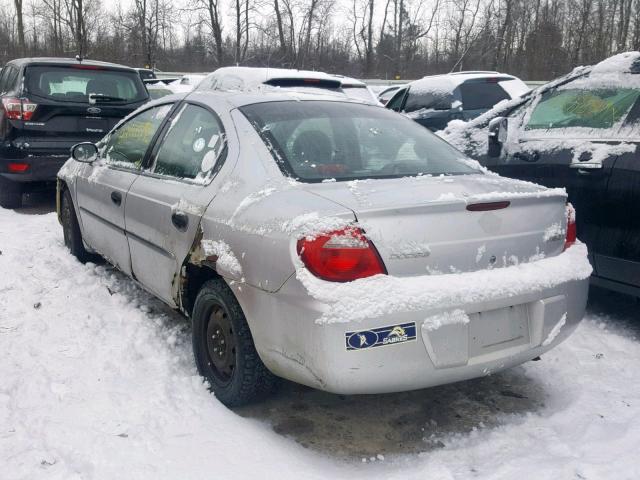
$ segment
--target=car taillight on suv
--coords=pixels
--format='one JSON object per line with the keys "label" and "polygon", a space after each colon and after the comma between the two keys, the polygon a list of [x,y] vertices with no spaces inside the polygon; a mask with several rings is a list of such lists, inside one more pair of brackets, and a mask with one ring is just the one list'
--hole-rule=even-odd
{"label": "car taillight on suv", "polygon": [[358,228],[350,227],[324,234],[311,238],[306,237],[298,240],[297,251],[301,259],[310,272],[321,279],[338,282],[346,282],[379,274],[387,274],[386,269],[373,243],[366,238],[363,231]]}
{"label": "car taillight on suv", "polygon": [[567,222],[566,237],[564,246],[564,250],[565,250],[575,243],[577,239],[576,218],[576,213],[574,208],[571,203],[567,203],[566,208]]}
{"label": "car taillight on suv", "polygon": [[29,121],[32,117],[37,107],[37,104],[30,101],[28,99],[11,97],[2,98],[2,104],[8,118],[14,120],[20,120]]}

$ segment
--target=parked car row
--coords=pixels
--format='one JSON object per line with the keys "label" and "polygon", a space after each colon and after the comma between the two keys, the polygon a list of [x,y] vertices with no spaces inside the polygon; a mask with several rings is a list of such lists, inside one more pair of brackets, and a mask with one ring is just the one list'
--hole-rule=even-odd
{"label": "parked car row", "polygon": [[[420,388],[481,376],[534,359],[567,338],[584,315],[591,267],[585,246],[576,239],[576,216],[564,190],[494,175],[471,158],[475,156],[487,164],[470,146],[478,136],[495,136],[503,152],[511,151],[510,129],[518,124],[504,118],[514,112],[522,112],[546,93],[531,93],[517,78],[490,71],[426,78],[399,88],[385,109],[362,81],[318,72],[238,67],[221,68],[197,81],[192,91],[163,95],[151,101],[137,71],[96,61],[55,65],[63,71],[50,82],[35,79],[31,64],[24,70],[17,127],[30,129],[32,116],[52,142],[75,141],[70,158],[57,174],[57,212],[67,248],[82,262],[104,258],[192,321],[193,349],[198,369],[222,403],[239,406],[272,391],[281,377],[320,389],[344,394],[388,392]],[[552,130],[561,112],[571,111],[597,125],[598,110],[611,129],[634,111],[637,96],[606,92],[566,106],[553,104],[548,115],[532,115],[545,131]],[[79,109],[75,123],[83,132],[52,130],[39,108],[44,89],[59,103]],[[84,128],[86,121],[102,119],[103,109],[127,106],[138,109],[99,132]],[[453,147],[423,126],[448,125]],[[145,98],[129,97],[120,77],[130,80]],[[609,63],[633,67],[640,54]],[[628,142],[617,141],[618,156],[631,152]],[[411,118],[393,111],[420,112]],[[28,170],[38,163],[30,155]]]}

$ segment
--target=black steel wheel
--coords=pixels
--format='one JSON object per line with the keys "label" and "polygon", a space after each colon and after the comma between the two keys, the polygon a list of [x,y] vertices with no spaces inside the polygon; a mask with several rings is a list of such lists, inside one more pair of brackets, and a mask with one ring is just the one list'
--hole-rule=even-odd
{"label": "black steel wheel", "polygon": [[248,324],[240,306],[233,293],[221,277],[205,282],[197,295],[192,314],[192,341],[195,360],[199,373],[208,381],[210,388],[220,401],[229,407],[243,405],[274,391],[278,383],[277,378],[266,368],[256,351]]}
{"label": "black steel wheel", "polygon": [[83,242],[81,233],[72,199],[69,191],[65,189],[62,195],[60,209],[60,221],[62,225],[65,245],[70,251],[80,262],[85,263],[92,260],[93,256],[85,248]]}
{"label": "black steel wheel", "polygon": [[214,373],[221,383],[226,384],[231,381],[236,364],[236,342],[232,324],[224,306],[215,303],[212,304],[207,327],[207,350],[210,364]]}

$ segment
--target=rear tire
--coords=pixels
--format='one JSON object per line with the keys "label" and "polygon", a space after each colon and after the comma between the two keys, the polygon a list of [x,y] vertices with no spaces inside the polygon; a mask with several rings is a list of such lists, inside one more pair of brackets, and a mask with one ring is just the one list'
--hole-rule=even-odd
{"label": "rear tire", "polygon": [[278,380],[265,366],[258,355],[245,317],[237,300],[222,278],[206,281],[197,295],[192,315],[192,338],[195,361],[200,374],[208,380],[211,390],[222,403],[229,407],[242,405],[272,393],[277,388]]}
{"label": "rear tire", "polygon": [[13,209],[22,207],[22,186],[18,183],[0,177],[0,206],[7,209]]}
{"label": "rear tire", "polygon": [[64,241],[65,245],[78,260],[83,263],[93,261],[96,256],[90,253],[85,249],[82,237],[74,206],[69,191],[65,189],[62,196],[61,203],[61,222],[63,230]]}

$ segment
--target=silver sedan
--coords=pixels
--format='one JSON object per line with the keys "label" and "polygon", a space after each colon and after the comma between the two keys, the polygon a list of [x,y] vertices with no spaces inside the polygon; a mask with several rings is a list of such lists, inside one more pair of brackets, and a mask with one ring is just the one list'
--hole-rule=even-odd
{"label": "silver sedan", "polygon": [[114,128],[99,144],[76,144],[58,179],[58,214],[68,248],[81,262],[103,257],[192,321],[193,347],[197,367],[218,398],[227,405],[240,405],[274,390],[279,376],[319,389],[346,394],[387,392],[415,389],[486,375],[533,359],[568,337],[584,314],[590,270],[585,247],[575,238],[574,216],[563,191],[495,176],[408,118],[385,109],[330,95],[276,92],[264,94],[197,92],[168,96],[145,105]]}

